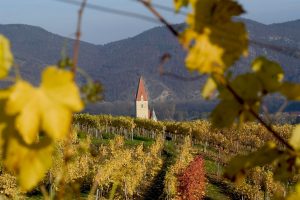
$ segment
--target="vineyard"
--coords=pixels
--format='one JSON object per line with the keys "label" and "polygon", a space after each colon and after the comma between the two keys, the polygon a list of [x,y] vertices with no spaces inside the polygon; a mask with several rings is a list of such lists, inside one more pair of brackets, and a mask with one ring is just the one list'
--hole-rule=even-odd
{"label": "vineyard", "polygon": [[[237,0],[173,0],[172,8],[147,0],[134,0],[150,12],[152,16],[92,4],[86,0],[72,2],[59,0],[62,2],[79,6],[75,33],[72,37],[73,49],[67,38],[63,44],[52,39],[39,39],[39,34],[24,34],[31,40],[15,39],[14,32],[19,32],[19,28],[0,35],[0,150],[1,154],[0,169],[0,199],[80,199],[171,200],[226,199],[253,200],[279,199],[300,200],[300,124],[296,125],[300,119],[296,112],[294,118],[279,115],[291,104],[300,101],[300,84],[290,77],[294,71],[280,65],[286,65],[288,58],[299,59],[298,47],[292,47],[283,35],[273,35],[273,29],[262,33],[268,37],[253,37],[252,30],[242,18],[247,11]],[[145,74],[152,73],[149,81],[160,96],[155,98],[167,105],[171,99],[181,102],[181,94],[177,96],[171,88],[180,88],[187,91],[182,97],[187,98],[189,104],[193,104],[193,99],[201,94],[203,100],[211,100],[214,105],[207,120],[199,120],[179,122],[173,121],[157,121],[148,120],[148,96],[140,78],[141,98],[137,95],[136,118],[106,115],[75,114],[87,111],[88,104],[102,101],[107,89],[119,98],[123,96],[118,89],[112,89],[116,78],[120,76],[130,79],[138,74],[136,70],[139,65]],[[135,61],[120,51],[122,45],[111,43],[114,48],[108,51],[103,49],[105,45],[97,45],[95,53],[80,47],[91,46],[80,41],[83,31],[84,14],[86,9],[142,19],[161,23],[170,34],[163,37],[152,36],[146,41],[137,46],[133,39],[129,40],[135,47],[123,42],[137,60]],[[184,25],[175,25],[162,14],[162,10],[185,16]],[[153,72],[158,72],[160,76],[170,76],[172,87],[167,86],[165,79],[160,85],[151,76],[158,76]],[[185,81],[199,81],[202,91],[197,91],[191,84],[175,83],[175,79]],[[163,38],[167,41],[177,41],[174,52],[170,45],[150,41]],[[22,64],[38,66],[39,75],[30,69],[22,70]],[[170,66],[182,64],[185,56],[184,65],[191,74]],[[273,51],[288,56],[279,64]],[[120,83],[129,90],[131,83],[121,80]],[[283,101],[277,111],[277,104],[272,103],[273,99]],[[123,63],[134,65],[134,70],[127,70]],[[14,48],[19,42],[22,47],[21,53]],[[258,47],[264,51],[254,51],[249,45]],[[277,113],[272,117],[270,107],[274,107]],[[121,65],[109,61],[122,59]],[[30,81],[27,76],[34,73],[34,80]],[[37,46],[32,55],[28,56],[33,46]],[[63,46],[58,55],[58,42]],[[109,85],[101,82],[109,78]],[[273,54],[265,52],[265,48],[271,50]],[[150,46],[155,47],[155,53],[150,50]],[[50,55],[52,48],[57,53]],[[289,120],[293,125],[284,124]],[[285,38],[283,43],[277,38]],[[93,76],[104,80],[94,80]],[[152,59],[146,62],[145,56]],[[39,66],[45,62],[48,66]],[[107,77],[104,72],[112,75]],[[90,57],[97,57],[95,61]],[[152,116],[156,119],[154,111]]]}
{"label": "vineyard", "polygon": [[[249,123],[242,126],[228,129],[213,129],[208,121],[174,122],[156,122],[149,120],[136,119],[127,117],[116,117],[100,115],[96,116],[85,114],[79,114],[74,116],[72,136],[67,142],[61,142],[55,148],[53,159],[53,166],[47,174],[43,181],[31,193],[25,193],[18,189],[16,178],[3,169],[0,178],[0,190],[2,197],[38,199],[46,196],[50,198],[89,199],[201,199],[249,199],[282,198],[286,195],[290,187],[298,181],[298,176],[294,176],[285,185],[273,180],[273,173],[272,166],[264,167],[257,167],[247,172],[246,178],[237,185],[223,178],[223,171],[230,158],[238,154],[250,152],[260,147],[272,138],[268,132],[260,125],[253,123]],[[289,125],[276,126],[277,131],[281,133],[283,138],[288,138],[293,127]]]}
{"label": "vineyard", "polygon": [[[267,142],[273,140],[272,136],[263,126],[256,123],[247,123],[238,127],[235,126],[231,128],[217,129],[213,128],[210,122],[201,120],[185,122],[155,122],[150,120],[136,119],[128,117],[97,116],[87,115],[76,115],[74,123],[78,129],[91,135],[96,138],[103,138],[107,133],[112,132],[118,135],[121,135],[128,140],[140,137],[153,139],[158,134],[163,134],[163,137],[169,140],[175,145],[185,144],[186,138],[191,138],[191,144],[190,148],[184,147],[191,150],[189,155],[183,150],[179,151],[183,154],[187,154],[185,163],[194,163],[190,161],[198,155],[205,159],[205,165],[207,185],[205,194],[207,198],[215,199],[219,197],[221,199],[228,197],[228,199],[263,199],[268,197],[277,198],[283,198],[288,192],[289,188],[298,181],[298,176],[293,176],[285,185],[277,181],[273,180],[273,166],[263,167],[257,167],[249,171],[245,180],[237,185],[230,182],[223,178],[223,171],[230,159],[239,154],[245,154],[256,150],[261,147]],[[283,138],[287,140],[294,127],[291,125],[277,125],[273,128],[280,133]],[[174,184],[167,178],[167,197],[174,197],[175,189],[179,189],[179,183]],[[178,179],[180,173],[174,172],[174,168],[186,168],[187,166],[183,164],[175,163],[168,171],[166,177],[173,173],[176,174]],[[278,143],[279,147],[282,144]]]}

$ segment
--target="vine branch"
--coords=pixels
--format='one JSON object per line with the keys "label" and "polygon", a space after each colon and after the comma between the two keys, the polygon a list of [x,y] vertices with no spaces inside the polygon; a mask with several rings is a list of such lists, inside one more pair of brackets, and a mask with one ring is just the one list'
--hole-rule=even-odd
{"label": "vine branch", "polygon": [[[274,130],[271,125],[267,124],[253,109],[254,108],[250,107],[249,110],[250,113],[266,128],[273,136],[274,137],[280,142],[285,145],[288,149],[294,151],[294,148],[286,141],[281,137],[279,133]],[[241,98],[233,88],[227,83],[225,86],[231,93],[234,97],[241,105],[245,105],[246,102]]]}
{"label": "vine branch", "polygon": [[[254,119],[255,118],[272,134],[274,138],[275,138],[281,143],[286,146],[289,150],[294,151],[296,150],[286,141],[281,137],[279,133],[274,130],[271,125],[267,124],[250,106],[249,112],[253,115]],[[179,35],[178,31],[174,29],[172,25],[157,12],[153,7],[149,1],[143,0],[137,0],[139,1],[143,4],[144,4],[146,8],[156,16],[160,22],[164,24],[170,31],[174,36],[178,38],[180,36]],[[244,106],[245,102],[229,84],[225,82],[223,82],[222,85],[224,85],[227,89],[242,106],[243,104]]]}
{"label": "vine branch", "polygon": [[179,35],[178,31],[169,23],[167,22],[169,21],[165,20],[163,16],[152,6],[150,1],[142,0],[136,0],[142,3],[153,15],[157,17],[159,21],[165,25],[171,32],[174,36],[178,37]]}
{"label": "vine branch", "polygon": [[77,29],[75,35],[76,38],[75,38],[73,54],[73,60],[72,73],[74,74],[74,78],[75,78],[77,70],[78,60],[80,44],[81,33],[81,29],[83,14],[85,8],[87,3],[87,0],[83,0],[79,10],[78,12]]}

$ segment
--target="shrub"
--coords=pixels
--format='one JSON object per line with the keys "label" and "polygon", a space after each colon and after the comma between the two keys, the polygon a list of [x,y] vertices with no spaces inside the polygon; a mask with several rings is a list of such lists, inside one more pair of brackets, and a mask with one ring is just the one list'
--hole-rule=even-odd
{"label": "shrub", "polygon": [[179,199],[186,200],[196,200],[203,199],[203,198],[205,194],[205,179],[204,162],[203,158],[201,156],[197,156],[189,165],[178,179],[179,183],[178,189],[179,195]]}

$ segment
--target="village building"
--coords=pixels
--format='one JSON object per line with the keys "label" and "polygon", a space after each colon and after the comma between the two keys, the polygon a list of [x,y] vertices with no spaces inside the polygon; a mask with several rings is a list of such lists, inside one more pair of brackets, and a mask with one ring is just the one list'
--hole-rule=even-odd
{"label": "village building", "polygon": [[157,121],[157,117],[154,109],[153,109],[150,115],[150,119],[154,120],[152,121]]}
{"label": "village building", "polygon": [[151,119],[155,121],[157,121],[157,117],[154,109],[151,110],[153,111],[150,111],[149,106],[149,100],[148,102],[149,97],[148,93],[146,89],[143,77],[141,76],[139,80],[136,96],[135,102],[136,112],[136,117],[138,118],[147,119]]}

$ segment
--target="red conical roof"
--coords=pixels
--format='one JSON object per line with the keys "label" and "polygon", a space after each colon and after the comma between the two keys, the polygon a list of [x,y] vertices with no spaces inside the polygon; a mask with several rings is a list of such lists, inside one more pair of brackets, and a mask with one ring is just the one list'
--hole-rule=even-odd
{"label": "red conical roof", "polygon": [[143,96],[143,100],[146,101],[148,101],[148,95],[144,85],[143,77],[141,76],[139,80],[139,81],[136,97],[136,101],[140,101],[142,100],[142,96]]}

